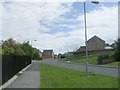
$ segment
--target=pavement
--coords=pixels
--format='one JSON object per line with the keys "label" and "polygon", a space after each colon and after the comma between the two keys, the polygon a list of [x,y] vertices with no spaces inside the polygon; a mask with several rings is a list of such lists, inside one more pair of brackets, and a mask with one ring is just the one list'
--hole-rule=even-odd
{"label": "pavement", "polygon": [[[118,67],[110,67],[106,66],[92,65],[88,65],[88,70],[89,72],[93,72],[95,74],[99,74],[112,77],[118,78],[119,77],[120,79],[120,74],[119,76],[120,72],[120,67],[118,70]],[[85,72],[86,70],[86,65],[84,64],[75,63],[67,62],[63,62],[59,60],[45,60],[40,63],[42,63],[52,65],[66,68],[74,70],[82,71]]]}
{"label": "pavement", "polygon": [[16,90],[21,88],[23,90],[29,89],[30,87],[30,89],[34,88],[35,90],[39,90],[40,86],[40,63],[39,63],[35,61],[33,62],[32,62],[31,66],[25,71],[21,74],[19,75],[17,79],[12,82],[5,90],[11,90],[15,89]]}

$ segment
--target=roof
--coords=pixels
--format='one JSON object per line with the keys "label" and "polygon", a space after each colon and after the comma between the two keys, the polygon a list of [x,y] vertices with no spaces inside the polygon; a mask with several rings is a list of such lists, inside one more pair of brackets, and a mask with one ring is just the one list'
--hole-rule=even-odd
{"label": "roof", "polygon": [[86,46],[79,46],[81,47],[77,50],[76,51],[78,52],[82,50],[80,49],[86,49]]}
{"label": "roof", "polygon": [[109,46],[110,47],[106,47],[104,48],[108,50],[109,49],[113,49],[113,48]]}
{"label": "roof", "polygon": [[43,55],[52,55],[53,51],[54,50],[43,50]]}
{"label": "roof", "polygon": [[97,40],[99,40],[103,42],[105,42],[105,41],[97,36],[94,36],[87,41],[88,42],[97,42]]}
{"label": "roof", "polygon": [[86,48],[86,46],[82,46],[79,48]]}

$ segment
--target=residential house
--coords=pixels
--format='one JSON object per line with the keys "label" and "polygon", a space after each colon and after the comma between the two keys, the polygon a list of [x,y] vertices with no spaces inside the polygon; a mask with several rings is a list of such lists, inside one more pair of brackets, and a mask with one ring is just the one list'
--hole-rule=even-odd
{"label": "residential house", "polygon": [[96,36],[94,36],[88,40],[87,43],[88,51],[92,51],[103,50],[105,49],[105,41],[100,38]]}
{"label": "residential house", "polygon": [[86,50],[86,46],[80,46],[80,48],[76,51],[78,52],[82,52]]}
{"label": "residential house", "polygon": [[42,53],[39,49],[35,48],[33,48],[33,52],[38,52],[39,54],[39,59],[42,59]]}
{"label": "residential house", "polygon": [[105,43],[105,47],[109,47],[110,46],[109,43]]}
{"label": "residential house", "polygon": [[54,59],[54,54],[53,50],[43,50],[42,57],[44,59]]}
{"label": "residential house", "polygon": [[117,44],[113,43],[110,45],[114,50],[116,46],[116,45]]}
{"label": "residential house", "polygon": [[[87,43],[88,51],[93,51],[104,50],[105,48],[105,41],[98,37],[98,36],[94,36],[88,40]],[[77,51],[77,52],[81,52],[86,51],[86,46],[81,46]]]}
{"label": "residential house", "polygon": [[105,46],[105,50],[113,50],[114,48],[110,45],[108,44],[110,43],[106,43]]}
{"label": "residential house", "polygon": [[57,59],[58,57],[59,56],[55,54],[54,57],[54,59]]}

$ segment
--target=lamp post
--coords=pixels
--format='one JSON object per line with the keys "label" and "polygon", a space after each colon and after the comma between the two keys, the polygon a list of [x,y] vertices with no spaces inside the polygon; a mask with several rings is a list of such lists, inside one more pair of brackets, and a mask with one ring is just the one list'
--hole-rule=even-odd
{"label": "lamp post", "polygon": [[[85,40],[86,52],[86,76],[88,76],[88,51],[87,38],[87,30],[86,23],[87,25],[86,20],[86,2],[84,0],[84,15],[85,27]],[[100,2],[96,1],[91,1],[91,3],[98,4]]]}

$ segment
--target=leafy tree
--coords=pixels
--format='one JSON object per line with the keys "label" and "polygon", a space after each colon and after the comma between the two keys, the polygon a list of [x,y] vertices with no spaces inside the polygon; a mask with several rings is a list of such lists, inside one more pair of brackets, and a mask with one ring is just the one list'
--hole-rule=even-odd
{"label": "leafy tree", "polygon": [[33,59],[41,59],[40,57],[40,53],[39,55],[40,51],[38,49],[34,48],[33,49]]}
{"label": "leafy tree", "polygon": [[14,54],[17,55],[25,55],[25,53],[23,49],[21,48],[21,44],[17,44],[14,48]]}
{"label": "leafy tree", "polygon": [[24,55],[31,56],[32,56],[32,52],[33,54],[32,50],[32,46],[28,44],[30,43],[29,42],[30,41],[26,42],[20,45],[20,46],[24,52],[26,54]]}
{"label": "leafy tree", "polygon": [[20,47],[20,44],[16,42],[16,41],[11,38],[3,42],[2,47],[3,53],[9,55],[25,55],[23,51]]}
{"label": "leafy tree", "polygon": [[22,55],[31,56],[31,58],[36,59],[40,59],[39,50],[35,48],[31,48],[33,47],[29,44],[29,40],[28,42],[20,43],[17,42],[11,38],[7,40],[5,40],[2,44],[2,50],[4,54],[9,55]]}
{"label": "leafy tree", "polygon": [[12,38],[9,39],[3,42],[2,47],[4,54],[14,54],[14,48],[16,45],[15,39],[14,41]]}
{"label": "leafy tree", "polygon": [[120,38],[115,42],[116,44],[115,53],[115,57],[116,61],[120,61]]}

